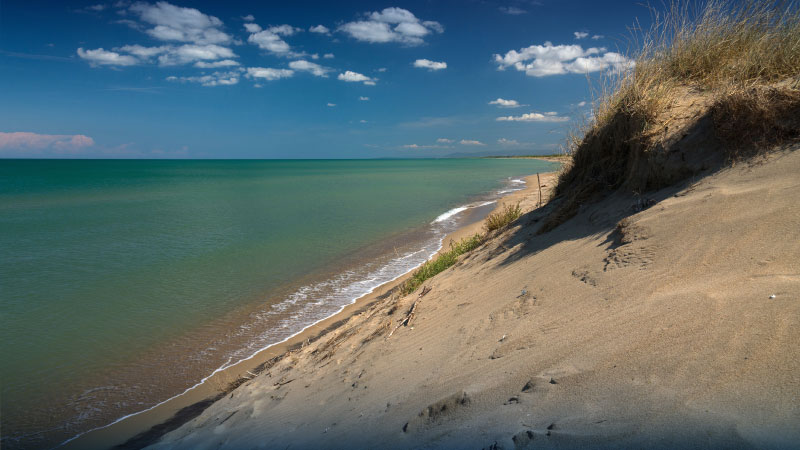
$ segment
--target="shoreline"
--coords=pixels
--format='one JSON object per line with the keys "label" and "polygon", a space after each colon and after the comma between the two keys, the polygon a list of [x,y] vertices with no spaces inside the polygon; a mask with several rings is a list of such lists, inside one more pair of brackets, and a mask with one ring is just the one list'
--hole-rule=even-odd
{"label": "shoreline", "polygon": [[[206,408],[264,370],[271,363],[277,362],[293,352],[321,338],[383,299],[408,278],[418,266],[405,273],[378,286],[330,316],[305,327],[286,339],[266,347],[232,365],[224,364],[191,387],[176,395],[144,410],[124,416],[104,426],[83,432],[59,444],[56,448],[73,449],[98,449],[127,444],[132,440],[144,435],[149,440],[157,438],[199,414]],[[489,204],[472,208],[472,215],[484,208],[488,210],[478,218],[452,231],[443,237],[439,249],[426,260],[430,260],[444,250],[448,249],[451,243],[480,232],[483,226],[483,221],[487,215],[500,209],[506,204],[518,202],[523,203],[526,198],[534,198],[523,205],[523,209],[530,209],[530,203],[536,204],[538,200],[537,174],[522,177],[526,183],[522,189],[506,193]],[[544,188],[548,185],[555,172],[540,174]],[[142,445],[136,445],[131,448],[137,448]]]}

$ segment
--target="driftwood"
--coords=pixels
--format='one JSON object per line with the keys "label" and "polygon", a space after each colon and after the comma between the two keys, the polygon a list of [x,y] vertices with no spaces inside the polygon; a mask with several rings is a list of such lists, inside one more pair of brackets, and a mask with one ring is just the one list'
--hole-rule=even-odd
{"label": "driftwood", "polygon": [[414,317],[416,309],[422,297],[423,297],[433,289],[429,286],[425,286],[422,290],[406,315],[395,328],[391,331],[387,337],[387,339],[392,336],[394,332],[402,326],[408,326],[410,320]]}
{"label": "driftwood", "polygon": [[537,177],[538,193],[538,197],[537,208],[541,206],[542,200],[541,182],[540,179],[538,171],[537,173]]}

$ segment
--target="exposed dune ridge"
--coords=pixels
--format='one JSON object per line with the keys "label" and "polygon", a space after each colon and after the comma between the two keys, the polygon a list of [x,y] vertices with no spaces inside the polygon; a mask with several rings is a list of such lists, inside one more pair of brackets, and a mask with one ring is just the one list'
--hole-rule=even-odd
{"label": "exposed dune ridge", "polygon": [[[180,428],[164,436],[153,448],[381,448],[686,447],[795,448],[800,440],[800,244],[800,154],[795,147],[639,197],[621,192],[583,208],[575,217],[548,233],[535,234],[551,205],[526,214],[511,228],[464,257],[460,263],[425,283],[431,291],[419,299],[420,290],[405,297],[388,296],[317,341],[289,353]],[[391,333],[417,300],[409,325]]]}

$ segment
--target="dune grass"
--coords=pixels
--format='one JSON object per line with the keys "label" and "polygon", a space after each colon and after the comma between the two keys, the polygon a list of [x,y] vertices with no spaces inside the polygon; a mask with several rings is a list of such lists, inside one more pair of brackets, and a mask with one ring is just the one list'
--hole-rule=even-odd
{"label": "dune grass", "polygon": [[402,286],[401,291],[404,295],[414,292],[422,283],[457,263],[458,257],[476,248],[484,242],[484,236],[477,234],[463,239],[456,243],[451,243],[449,250],[441,253],[435,258],[426,262],[415,271],[410,278]]}
{"label": "dune grass", "polygon": [[449,268],[455,264],[460,256],[473,250],[485,242],[493,232],[507,227],[523,214],[519,203],[515,204],[506,204],[500,211],[489,214],[485,220],[483,227],[484,234],[477,233],[454,243],[450,242],[450,249],[445,252],[440,252],[437,257],[424,263],[412,275],[400,288],[400,292],[405,295],[413,292],[427,280]]}
{"label": "dune grass", "polygon": [[486,219],[484,225],[484,229],[487,234],[505,227],[514,221],[522,215],[520,204],[516,203],[517,204],[506,204],[500,211],[489,214]]}
{"label": "dune grass", "polygon": [[544,223],[541,232],[548,231],[574,215],[580,205],[601,193],[625,186],[635,191],[657,188],[674,181],[679,174],[663,173],[665,169],[654,163],[663,149],[656,136],[670,124],[665,123],[664,114],[682,93],[689,91],[712,98],[716,135],[728,144],[726,148],[738,151],[745,147],[759,148],[798,137],[796,121],[787,123],[785,118],[795,116],[800,107],[800,9],[795,2],[707,0],[701,3],[682,1],[669,4],[663,13],[654,13],[653,27],[647,31],[635,30],[631,40],[635,65],[627,71],[608,75],[593,102],[592,120],[569,133],[565,150],[571,159],[559,176],[553,195],[562,202]]}

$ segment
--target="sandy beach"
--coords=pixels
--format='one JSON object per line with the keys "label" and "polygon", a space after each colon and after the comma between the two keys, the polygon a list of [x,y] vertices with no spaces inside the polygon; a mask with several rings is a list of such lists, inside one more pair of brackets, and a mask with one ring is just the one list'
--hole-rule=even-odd
{"label": "sandy beach", "polygon": [[[265,366],[288,356],[343,326],[350,319],[366,311],[375,304],[385,300],[387,292],[391,292],[405,281],[411,273],[383,285],[344,308],[340,312],[309,327],[286,341],[269,347],[247,360],[212,375],[197,387],[158,406],[122,420],[107,427],[91,431],[67,443],[61,449],[102,449],[122,444],[139,436],[137,440],[129,442],[128,448],[139,448],[143,442],[147,442],[162,435],[165,427],[174,428],[200,412],[232,390],[236,386],[248,381],[256,374],[262,372]],[[539,201],[539,192],[537,186],[537,175],[524,176],[525,184],[523,189],[506,194],[492,206],[466,210],[468,224],[447,235],[442,242],[442,251],[447,250],[451,243],[483,231],[483,216],[490,211],[497,212],[507,204],[519,204],[526,211],[533,209]],[[554,182],[555,172],[539,174],[542,191],[542,203],[547,198]]]}
{"label": "sandy beach", "polygon": [[[548,208],[530,211],[512,227],[424,285],[429,288],[407,296],[392,295],[388,286],[353,307],[344,323],[315,340],[259,367],[259,373],[178,429],[167,434],[152,448],[413,448],[440,448],[683,447],[790,448],[800,441],[800,377],[799,331],[800,309],[800,207],[792,195],[800,186],[800,152],[777,153],[754,164],[744,164],[652,193],[643,211],[636,196],[618,194],[585,208],[577,217],[548,234],[536,235],[535,228]],[[398,326],[416,303],[409,326]],[[530,188],[523,204],[531,208]]]}
{"label": "sandy beach", "polygon": [[[504,202],[519,202],[527,213],[511,228],[494,237],[411,295],[400,296],[387,284],[339,314],[226,373],[167,408],[138,416],[74,442],[70,448],[98,448],[125,440],[153,424],[166,421],[176,410],[211,396],[216,402],[202,404],[186,418],[160,426],[128,443],[127,449],[153,444],[153,448],[342,448],[438,448],[683,447],[792,448],[799,440],[800,356],[796,344],[800,339],[800,247],[800,207],[792,195],[800,186],[800,152],[786,151],[723,170],[640,197],[620,193],[582,209],[578,216],[548,234],[536,235],[536,228],[551,206],[535,209],[538,198],[535,177],[528,177],[527,189],[505,197]],[[460,231],[457,238],[480,230],[480,222]],[[541,177],[545,197],[555,175]],[[242,384],[230,391],[229,381]],[[399,326],[413,310],[406,326]]]}

